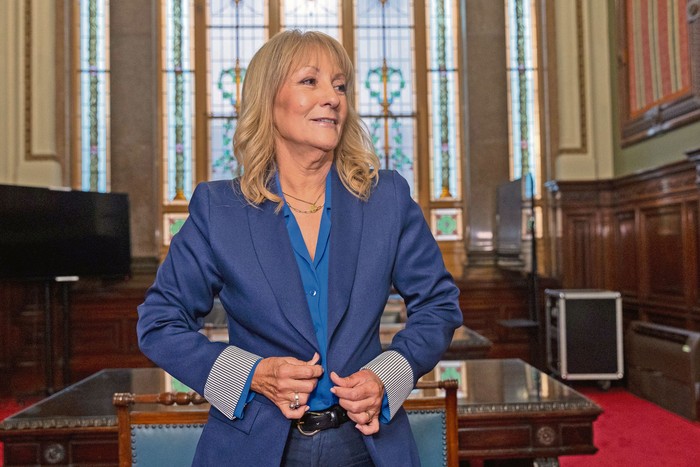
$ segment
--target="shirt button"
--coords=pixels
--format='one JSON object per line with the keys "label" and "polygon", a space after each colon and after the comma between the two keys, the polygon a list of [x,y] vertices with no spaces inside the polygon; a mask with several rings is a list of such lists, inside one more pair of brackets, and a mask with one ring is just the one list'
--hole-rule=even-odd
{"label": "shirt button", "polygon": [[316,292],[318,291],[317,290],[313,290],[313,289],[309,291],[309,295],[314,296],[316,296],[318,292]]}

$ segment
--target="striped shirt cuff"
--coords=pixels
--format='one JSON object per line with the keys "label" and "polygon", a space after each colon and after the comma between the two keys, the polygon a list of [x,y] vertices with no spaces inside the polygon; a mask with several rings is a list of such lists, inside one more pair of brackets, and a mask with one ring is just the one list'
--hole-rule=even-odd
{"label": "striped shirt cuff", "polygon": [[377,375],[384,385],[388,400],[391,419],[396,413],[410,394],[413,389],[413,371],[409,363],[401,354],[396,351],[385,351],[362,368],[373,372]]}
{"label": "striped shirt cuff", "polygon": [[234,346],[228,346],[221,353],[216,360],[210,372],[204,387],[204,397],[209,403],[230,419],[234,419],[233,415],[251,371],[255,364],[261,357]]}

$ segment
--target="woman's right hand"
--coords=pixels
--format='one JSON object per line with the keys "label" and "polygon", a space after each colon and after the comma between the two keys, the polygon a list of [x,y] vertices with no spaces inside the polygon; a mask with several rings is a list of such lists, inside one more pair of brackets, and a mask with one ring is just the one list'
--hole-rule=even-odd
{"label": "woman's right hand", "polygon": [[[251,384],[252,390],[265,396],[278,406],[287,419],[299,419],[308,409],[307,403],[310,394],[316,386],[318,380],[323,372],[322,366],[317,364],[320,357],[316,352],[310,361],[304,361],[291,357],[271,357],[262,359],[256,367]],[[295,403],[298,403],[298,407],[294,408]]]}

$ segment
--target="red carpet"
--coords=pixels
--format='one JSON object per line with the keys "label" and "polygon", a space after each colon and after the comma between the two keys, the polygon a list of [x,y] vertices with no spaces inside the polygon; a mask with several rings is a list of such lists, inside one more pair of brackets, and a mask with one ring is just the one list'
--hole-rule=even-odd
{"label": "red carpet", "polygon": [[594,443],[599,450],[596,454],[588,456],[564,456],[559,459],[561,467],[583,467],[596,466],[624,467],[629,466],[642,467],[651,466],[694,467],[700,465],[700,423],[690,421],[636,396],[621,388],[614,387],[606,392],[593,387],[573,385],[576,389],[602,407],[604,411],[594,424]]}

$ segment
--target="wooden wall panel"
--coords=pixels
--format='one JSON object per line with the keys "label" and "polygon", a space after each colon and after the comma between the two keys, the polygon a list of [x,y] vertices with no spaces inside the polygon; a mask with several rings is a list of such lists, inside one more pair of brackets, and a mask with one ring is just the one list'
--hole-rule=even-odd
{"label": "wooden wall panel", "polygon": [[[136,308],[143,300],[147,288],[155,276],[155,266],[143,274],[137,274],[129,282],[105,283],[100,281],[82,280],[70,285],[68,332],[64,334],[63,288],[54,282],[0,282],[0,374],[0,395],[11,394],[19,396],[45,393],[49,389],[56,390],[105,368],[154,366],[149,360],[141,354],[136,341]],[[46,357],[46,303],[50,311],[51,363]]]}
{"label": "wooden wall panel", "polygon": [[634,211],[621,211],[615,215],[614,219],[615,225],[612,227],[615,233],[613,245],[613,266],[614,268],[613,279],[619,286],[619,291],[624,294],[629,295],[635,294],[637,289],[637,284],[639,280],[638,271],[636,224],[635,214]]}
{"label": "wooden wall panel", "polygon": [[684,282],[684,257],[677,254],[684,251],[682,239],[681,221],[682,211],[680,204],[660,206],[641,210],[641,222],[642,262],[645,266],[641,289],[648,293],[648,297],[653,300],[675,302],[683,302]]}
{"label": "wooden wall panel", "polygon": [[73,323],[71,330],[72,352],[70,362],[71,380],[76,381],[104,368],[152,366],[152,363],[139,351],[136,337],[137,307],[144,300],[147,284],[142,281],[134,283],[120,284],[104,288],[87,287],[74,293],[71,310]]}
{"label": "wooden wall panel", "polygon": [[556,182],[548,183],[554,217],[560,221],[554,230],[559,245],[557,262],[560,266],[562,285],[567,288],[601,288],[619,291],[623,294],[624,320],[640,319],[693,330],[700,329],[699,283],[700,271],[700,227],[698,222],[700,201],[700,154],[696,160],[681,161],[651,170],[611,180]]}
{"label": "wooden wall panel", "polygon": [[604,270],[599,267],[602,261],[610,258],[614,236],[609,234],[609,230],[602,229],[604,222],[613,222],[610,216],[612,212],[609,208],[610,200],[609,182],[602,181],[584,182],[567,182],[551,181],[546,185],[552,195],[549,204],[554,213],[550,213],[550,217],[557,220],[550,235],[555,238],[557,270],[561,273],[555,278],[560,280],[562,288],[604,288],[604,284],[609,282],[608,275],[612,275],[612,269]]}
{"label": "wooden wall panel", "polygon": [[564,248],[568,255],[573,260],[566,263],[565,270],[571,281],[575,283],[595,284],[596,280],[595,269],[597,245],[595,239],[595,216],[592,212],[587,214],[577,214],[570,217],[565,231],[567,232],[567,240],[564,244]]}
{"label": "wooden wall panel", "polygon": [[[33,394],[46,387],[45,344],[45,312],[46,290],[42,283],[28,282],[2,281],[0,285],[0,372],[0,394]],[[55,356],[59,348],[54,339],[52,352]],[[58,331],[54,318],[52,335]]]}
{"label": "wooden wall panel", "polygon": [[[527,277],[519,272],[484,266],[466,267],[464,276],[456,281],[461,293],[459,300],[464,319],[464,324],[471,329],[488,338],[492,343],[488,358],[520,358],[537,367],[544,368],[541,349],[537,347],[538,339],[544,334],[542,329],[513,325],[512,320],[522,321],[530,319],[530,292],[532,286]],[[539,278],[537,286],[538,321],[543,324],[544,288],[559,288],[559,282],[549,278]]]}
{"label": "wooden wall panel", "polygon": [[684,213],[682,231],[685,233],[683,241],[686,246],[684,249],[696,260],[684,261],[685,270],[684,273],[687,278],[685,294],[688,298],[689,303],[696,308],[700,305],[700,287],[696,286],[700,283],[700,240],[699,207],[700,203],[696,201],[686,202],[686,208]]}
{"label": "wooden wall panel", "polygon": [[120,321],[101,319],[88,322],[81,320],[76,320],[72,328],[73,351],[74,355],[78,355],[86,353],[119,353],[121,348],[120,335]]}

